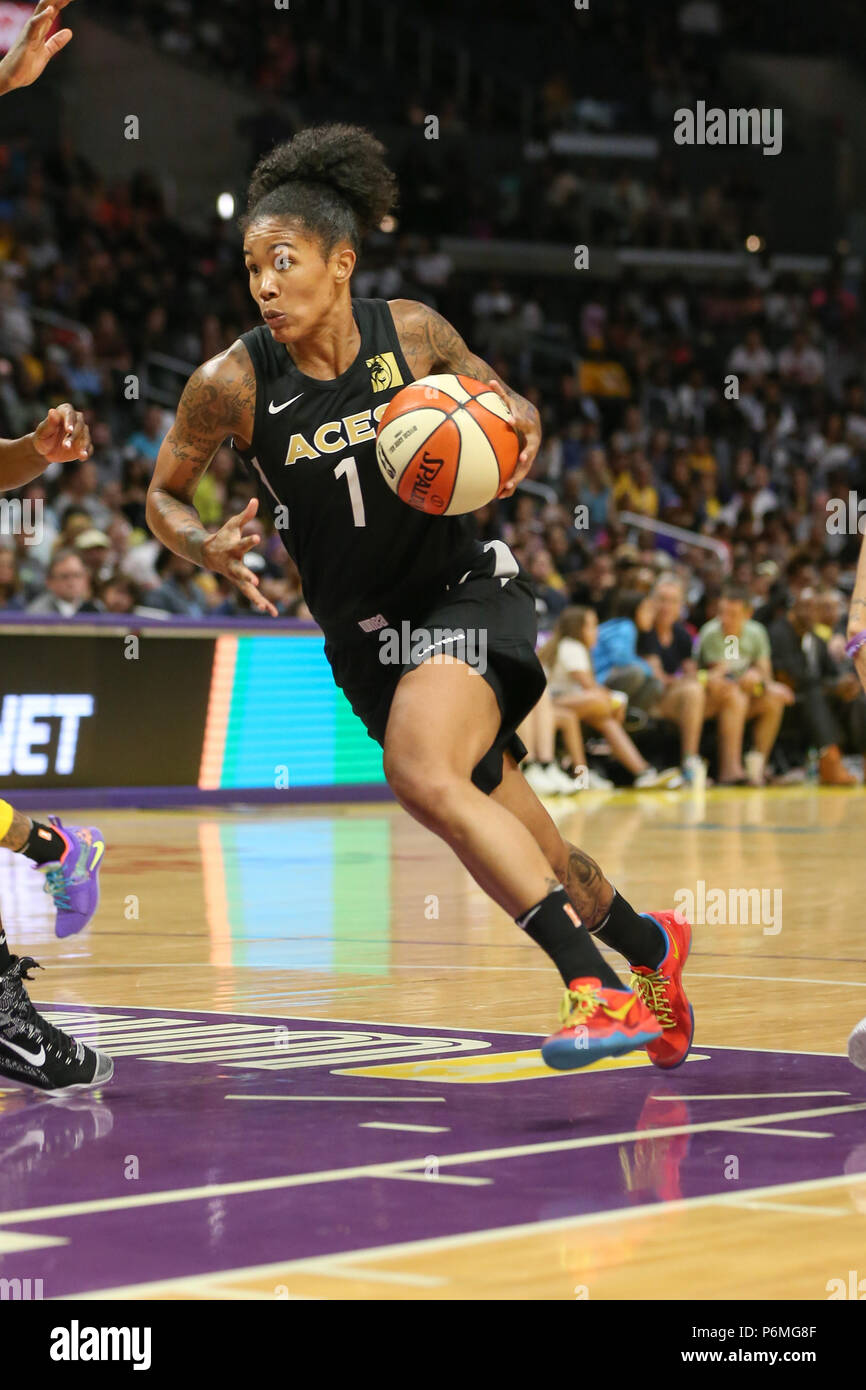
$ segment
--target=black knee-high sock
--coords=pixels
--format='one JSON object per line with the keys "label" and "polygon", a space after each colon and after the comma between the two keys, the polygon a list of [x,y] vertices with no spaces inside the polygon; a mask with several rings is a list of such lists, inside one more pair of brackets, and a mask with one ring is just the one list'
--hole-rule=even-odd
{"label": "black knee-high sock", "polygon": [[28,838],[19,853],[38,864],[58,862],[66,849],[66,840],[52,827],[33,821]]}
{"label": "black knee-high sock", "polygon": [[12,957],[8,945],[2,923],[0,923],[0,975],[12,965]]}
{"label": "black knee-high sock", "polygon": [[547,953],[558,969],[566,985],[576,978],[587,977],[598,978],[604,987],[618,989],[626,988],[602,956],[587,930],[580,922],[569,901],[564,888],[559,887],[515,920],[518,926]]}
{"label": "black knee-high sock", "polygon": [[609,912],[599,925],[590,933],[622,954],[633,965],[641,965],[654,969],[661,963],[666,951],[666,941],[661,929],[655,921],[639,914],[615,891]]}

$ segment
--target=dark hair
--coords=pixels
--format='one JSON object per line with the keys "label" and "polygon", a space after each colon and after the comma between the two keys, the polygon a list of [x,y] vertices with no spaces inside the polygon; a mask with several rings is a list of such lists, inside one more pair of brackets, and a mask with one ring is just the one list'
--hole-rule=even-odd
{"label": "dark hair", "polygon": [[72,516],[83,516],[88,519],[88,524],[92,526],[93,522],[89,512],[85,507],[75,504],[69,504],[63,511],[60,517],[60,528],[63,532]]}
{"label": "dark hair", "polygon": [[56,570],[61,564],[66,562],[70,558],[74,558],[83,565],[80,554],[75,549],[68,547],[60,547],[53,554],[48,565],[46,576],[48,578],[52,578]]}
{"label": "dark hair", "polygon": [[784,574],[789,578],[796,576],[803,570],[807,568],[811,568],[813,564],[813,559],[808,555],[801,552],[790,557],[785,566]]}
{"label": "dark hair", "polygon": [[621,590],[615,596],[612,604],[611,613],[611,618],[626,618],[634,620],[637,610],[649,595],[643,591],[633,590]]}
{"label": "dark hair", "polygon": [[750,608],[753,606],[751,594],[748,588],[744,585],[731,581],[726,581],[722,587],[721,593],[723,597],[733,601],[738,601]]}
{"label": "dark hair", "polygon": [[114,588],[121,588],[127,591],[131,598],[134,607],[142,602],[142,592],[139,585],[119,570],[115,569],[109,577],[98,586],[97,597],[103,600],[107,590]]}
{"label": "dark hair", "polygon": [[397,200],[397,178],[384,162],[385,147],[371,132],[362,127],[345,124],[332,124],[303,129],[291,140],[276,146],[259,160],[250,179],[246,213],[240,220],[241,231],[245,233],[253,221],[268,215],[296,219],[319,239],[327,256],[338,242],[346,239],[357,252],[366,233],[378,226]]}

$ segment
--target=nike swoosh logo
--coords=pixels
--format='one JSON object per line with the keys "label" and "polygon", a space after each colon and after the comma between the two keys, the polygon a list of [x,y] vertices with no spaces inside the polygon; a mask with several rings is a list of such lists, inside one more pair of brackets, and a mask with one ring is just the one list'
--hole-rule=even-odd
{"label": "nike swoosh logo", "polygon": [[289,401],[278,405],[276,405],[273,401],[269,402],[269,413],[276,414],[283,410],[300,398],[304,393],[302,392],[297,395]]}
{"label": "nike swoosh logo", "polygon": [[4,1038],[0,1039],[0,1043],[4,1047],[13,1051],[33,1066],[38,1067],[43,1065],[46,1059],[45,1049],[40,1047],[38,1053],[32,1053]]}
{"label": "nike swoosh logo", "polygon": [[618,1021],[623,1021],[632,1006],[634,999],[630,997],[623,1005],[616,1009],[613,1009],[607,1005],[604,1005],[604,1010],[608,1017]]}
{"label": "nike swoosh logo", "polygon": [[425,649],[418,655],[417,660],[440,647],[453,644],[455,641],[464,640],[465,634],[462,633],[452,638],[444,639],[439,643],[434,644]]}
{"label": "nike swoosh logo", "polygon": [[89,871],[94,871],[104,853],[105,849],[104,842],[98,841],[94,843],[95,852],[95,856],[89,867]]}

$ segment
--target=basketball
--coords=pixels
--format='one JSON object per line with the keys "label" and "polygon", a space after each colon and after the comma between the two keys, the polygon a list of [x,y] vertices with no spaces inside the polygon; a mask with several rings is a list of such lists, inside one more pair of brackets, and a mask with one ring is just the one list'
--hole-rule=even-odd
{"label": "basketball", "polygon": [[433,515],[456,515],[471,512],[492,500],[513,474],[521,445],[503,401],[487,384],[460,374],[429,375],[410,384],[394,397],[383,414],[377,434],[376,453],[382,475],[398,497],[416,509]]}

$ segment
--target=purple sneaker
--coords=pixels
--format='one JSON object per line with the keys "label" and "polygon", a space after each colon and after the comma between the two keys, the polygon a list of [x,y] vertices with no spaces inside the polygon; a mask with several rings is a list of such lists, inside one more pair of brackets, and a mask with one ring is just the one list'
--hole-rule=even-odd
{"label": "purple sneaker", "polygon": [[54,900],[57,911],[55,929],[57,937],[63,938],[76,934],[86,927],[96,910],[99,899],[98,870],[105,848],[101,832],[95,827],[63,827],[58,817],[50,815],[49,819],[59,835],[66,841],[67,848],[57,863],[40,866],[46,877],[45,890]]}

